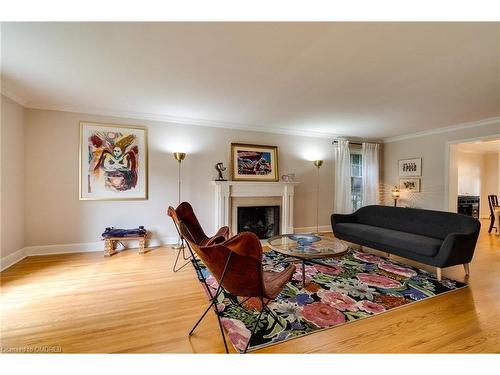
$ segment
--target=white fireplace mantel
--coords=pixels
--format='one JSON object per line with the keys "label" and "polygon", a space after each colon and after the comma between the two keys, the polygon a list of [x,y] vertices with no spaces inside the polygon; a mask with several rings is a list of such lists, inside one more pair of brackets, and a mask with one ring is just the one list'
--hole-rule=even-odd
{"label": "white fireplace mantel", "polygon": [[232,198],[242,198],[246,197],[250,198],[277,197],[281,197],[280,228],[281,234],[294,233],[293,220],[293,210],[294,188],[299,182],[267,182],[233,181],[212,181],[215,191],[214,197],[215,199],[215,231],[224,226],[229,226],[233,233],[237,233],[237,228],[232,228],[231,220],[232,204]]}

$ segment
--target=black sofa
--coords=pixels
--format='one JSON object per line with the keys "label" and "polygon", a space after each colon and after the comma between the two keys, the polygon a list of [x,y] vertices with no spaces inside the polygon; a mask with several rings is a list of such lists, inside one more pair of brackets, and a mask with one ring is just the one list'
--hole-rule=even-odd
{"label": "black sofa", "polygon": [[331,219],[332,228],[335,236],[340,239],[386,252],[437,267],[437,276],[441,281],[441,269],[446,267],[463,264],[467,275],[470,273],[468,265],[472,259],[480,228],[480,222],[472,217],[448,212],[386,206],[373,205],[362,207],[350,215],[332,214]]}

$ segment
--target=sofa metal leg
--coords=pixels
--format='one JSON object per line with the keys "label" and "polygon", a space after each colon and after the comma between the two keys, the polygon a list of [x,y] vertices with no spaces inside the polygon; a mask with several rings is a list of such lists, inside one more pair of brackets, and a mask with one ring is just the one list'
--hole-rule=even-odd
{"label": "sofa metal leg", "polygon": [[470,270],[469,263],[467,263],[463,264],[463,265],[465,272],[466,276],[469,276],[470,274]]}
{"label": "sofa metal leg", "polygon": [[437,280],[440,281],[442,280],[442,268],[437,267],[436,270]]}

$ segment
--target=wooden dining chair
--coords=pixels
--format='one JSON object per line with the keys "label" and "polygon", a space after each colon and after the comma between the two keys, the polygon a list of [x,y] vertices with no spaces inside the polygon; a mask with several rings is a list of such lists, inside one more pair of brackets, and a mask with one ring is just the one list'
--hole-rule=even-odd
{"label": "wooden dining chair", "polygon": [[243,232],[221,243],[207,246],[200,246],[193,242],[194,236],[182,220],[179,224],[181,234],[218,282],[218,288],[212,297],[209,305],[203,314],[189,333],[191,335],[210,309],[214,306],[227,353],[228,349],[221,321],[221,314],[216,307],[219,295],[225,291],[236,297],[243,297],[243,301],[238,303],[239,306],[252,297],[258,298],[261,303],[258,317],[245,348],[244,353],[247,351],[264,312],[272,316],[278,324],[283,325],[276,316],[268,307],[269,302],[276,298],[283,288],[291,279],[295,271],[295,266],[290,264],[281,272],[264,271],[262,263],[262,248],[259,238],[252,232]]}
{"label": "wooden dining chair", "polygon": [[494,227],[498,233],[498,227],[494,225],[496,220],[495,215],[495,209],[499,210],[497,195],[488,195],[488,200],[490,212],[490,225],[487,233],[491,233],[491,232]]}

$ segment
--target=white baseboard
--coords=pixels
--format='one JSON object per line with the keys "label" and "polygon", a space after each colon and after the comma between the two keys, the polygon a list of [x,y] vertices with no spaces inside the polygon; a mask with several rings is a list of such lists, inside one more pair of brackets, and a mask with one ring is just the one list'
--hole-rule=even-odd
{"label": "white baseboard", "polygon": [[[19,250],[14,253],[0,259],[1,271],[6,269],[28,256],[33,256],[70,253],[93,252],[102,252],[104,248],[104,241],[98,241],[100,242],[62,244],[29,246]],[[177,237],[164,237],[160,238],[154,238],[147,241],[147,247],[157,247],[177,243],[178,239]],[[126,241],[127,249],[139,248],[138,241]]]}
{"label": "white baseboard", "polygon": [[[71,253],[92,252],[102,252],[104,248],[103,240],[98,242],[61,244],[29,246],[21,249],[7,256],[0,259],[0,271],[3,271],[25,258],[29,256],[34,256]],[[147,247],[158,247],[177,243],[178,239],[177,237],[163,237],[161,238],[154,238],[147,241]],[[309,233],[316,232],[316,227],[297,227],[293,229],[295,233]],[[138,248],[138,241],[126,241],[127,249]],[[320,232],[331,232],[331,226],[327,225],[318,227]]]}
{"label": "white baseboard", "polygon": [[25,249],[27,248],[23,248],[18,250],[13,253],[1,258],[0,261],[0,272],[6,269],[20,261],[26,257],[27,255]]}
{"label": "white baseboard", "polygon": [[[309,233],[316,232],[316,228],[315,226],[313,227],[298,227],[294,228],[294,233]],[[318,229],[319,232],[330,232],[333,230],[332,229],[330,225],[327,225],[323,226],[319,226]]]}

